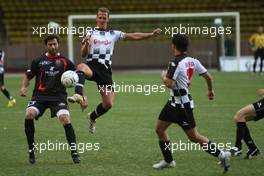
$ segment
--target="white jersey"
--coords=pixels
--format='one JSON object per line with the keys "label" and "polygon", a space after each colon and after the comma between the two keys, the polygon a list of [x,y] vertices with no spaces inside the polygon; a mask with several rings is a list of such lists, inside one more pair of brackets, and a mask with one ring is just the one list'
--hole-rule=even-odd
{"label": "white jersey", "polygon": [[207,70],[200,62],[200,61],[194,58],[186,56],[187,55],[179,55],[181,56],[176,56],[169,64],[168,70],[167,73],[167,77],[175,81],[175,85],[171,90],[171,98],[170,96],[171,105],[175,107],[188,108],[193,108],[194,106],[193,100],[188,89],[191,83],[192,78],[194,73],[201,75],[207,72]]}
{"label": "white jersey", "polygon": [[0,49],[0,74],[3,74],[4,72],[4,58],[5,54],[3,50],[2,52]]}
{"label": "white jersey", "polygon": [[111,65],[112,63],[112,58],[115,42],[117,41],[125,38],[125,33],[120,31],[114,30],[108,30],[104,31],[98,30],[95,27],[95,29],[89,32],[88,32],[86,36],[90,36],[89,45],[89,51],[88,56],[86,59],[87,62],[94,61],[96,61],[102,64],[106,65]]}

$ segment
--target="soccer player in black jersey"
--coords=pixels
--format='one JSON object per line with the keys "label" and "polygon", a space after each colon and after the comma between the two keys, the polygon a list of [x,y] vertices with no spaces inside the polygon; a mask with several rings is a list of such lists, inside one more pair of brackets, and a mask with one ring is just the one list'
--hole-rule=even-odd
{"label": "soccer player in black jersey", "polygon": [[264,118],[264,97],[263,99],[264,93],[264,89],[260,89],[257,91],[257,95],[261,96],[263,98],[258,101],[251,104],[245,106],[236,112],[234,119],[237,127],[236,132],[236,136],[235,147],[231,147],[231,153],[233,156],[237,156],[242,154],[242,139],[247,144],[248,150],[246,154],[245,159],[251,159],[256,156],[260,154],[260,150],[258,148],[255,144],[251,136],[249,129],[246,124],[249,121],[253,121],[251,120],[257,121],[263,118]]}
{"label": "soccer player in black jersey", "polygon": [[5,59],[5,52],[1,50],[0,51],[0,89],[2,92],[6,97],[9,101],[8,100],[8,105],[6,106],[11,107],[13,107],[15,105],[16,101],[10,94],[9,92],[4,85],[4,75],[5,71],[4,67]]}
{"label": "soccer player in black jersey", "polygon": [[187,50],[189,43],[187,35],[175,34],[172,39],[172,46],[175,57],[172,61],[171,59],[167,72],[163,71],[161,74],[161,78],[165,86],[171,89],[171,96],[169,100],[163,108],[159,116],[156,126],[156,132],[158,136],[159,140],[159,145],[164,158],[165,159],[158,163],[153,165],[153,168],[158,169],[167,168],[176,166],[176,163],[173,159],[171,149],[171,144],[168,135],[166,131],[169,126],[173,123],[178,124],[184,131],[190,141],[197,143],[207,152],[213,156],[218,158],[224,168],[224,173],[227,172],[230,165],[229,160],[230,156],[230,152],[225,152],[220,150],[206,137],[202,135],[198,132],[193,114],[194,103],[189,91],[189,87],[194,73],[201,75],[206,81],[208,90],[208,99],[213,101],[214,95],[212,80],[212,77],[205,68],[198,60],[187,55]]}
{"label": "soccer player in black jersey", "polygon": [[63,56],[58,52],[59,42],[59,37],[53,34],[47,36],[44,41],[46,46],[46,52],[39,57],[32,61],[30,69],[28,69],[24,77],[20,91],[20,96],[26,96],[27,89],[30,83],[30,80],[35,77],[35,85],[32,96],[31,101],[29,101],[26,111],[25,122],[25,132],[27,139],[29,151],[29,162],[34,165],[35,161],[34,138],[35,127],[34,126],[34,119],[37,120],[42,116],[46,109],[50,109],[51,117],[57,116],[64,127],[67,140],[71,150],[71,155],[74,163],[79,163],[80,159],[76,149],[76,138],[74,130],[70,120],[70,114],[69,112],[66,98],[67,98],[66,88],[62,85],[60,80],[63,73],[68,70],[74,70],[74,64],[69,60]]}
{"label": "soccer player in black jersey", "polygon": [[112,108],[114,100],[114,90],[113,85],[111,63],[112,65],[112,58],[114,47],[115,42],[119,40],[140,40],[157,36],[161,33],[161,30],[158,28],[152,32],[148,33],[134,32],[136,33],[125,33],[121,31],[108,29],[109,15],[110,11],[106,8],[99,8],[96,17],[96,28],[92,31],[88,33],[83,41],[83,44],[81,50],[82,57],[86,57],[86,63],[79,64],[77,67],[77,72],[79,76],[79,82],[76,87],[74,96],[68,97],[68,101],[73,103],[76,102],[80,103],[81,107],[84,109],[87,104],[85,99],[83,96],[83,90],[85,79],[91,80],[96,82],[102,99],[102,102],[98,105],[94,111],[88,114],[88,118],[90,121],[90,132],[93,133],[95,132],[95,123],[96,119],[106,113],[110,109]]}

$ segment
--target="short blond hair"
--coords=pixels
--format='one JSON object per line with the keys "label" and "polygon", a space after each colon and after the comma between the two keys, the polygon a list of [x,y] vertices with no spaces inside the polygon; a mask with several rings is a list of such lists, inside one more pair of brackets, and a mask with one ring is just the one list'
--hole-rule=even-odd
{"label": "short blond hair", "polygon": [[104,7],[100,7],[97,12],[97,15],[99,11],[100,12],[107,13],[109,18],[110,10],[108,8]]}

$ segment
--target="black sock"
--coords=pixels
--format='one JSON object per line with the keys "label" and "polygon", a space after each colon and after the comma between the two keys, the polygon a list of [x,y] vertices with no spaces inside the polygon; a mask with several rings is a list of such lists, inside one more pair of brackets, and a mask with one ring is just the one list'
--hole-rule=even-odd
{"label": "black sock", "polygon": [[77,151],[76,138],[74,130],[71,124],[71,123],[64,125],[65,132],[68,143],[71,149],[71,153],[76,153]]}
{"label": "black sock", "polygon": [[204,151],[205,151],[210,154],[214,156],[214,157],[218,157],[221,151],[215,146],[215,144],[210,141],[208,143],[203,145],[203,147]]}
{"label": "black sock", "polygon": [[29,150],[33,150],[34,146],[33,143],[34,145],[34,134],[35,130],[34,125],[34,121],[29,119],[25,119],[25,133],[27,138],[28,146]]}
{"label": "black sock", "polygon": [[106,113],[108,110],[105,110],[102,105],[102,104],[101,102],[91,114],[91,116],[90,116],[92,120],[94,120],[99,117]]}
{"label": "black sock", "polygon": [[169,163],[173,161],[173,159],[171,151],[171,146],[170,141],[159,141],[159,145],[163,155],[164,159],[167,163]]}
{"label": "black sock", "polygon": [[7,89],[3,89],[2,92],[10,101],[12,99],[12,95],[11,97],[10,94]]}
{"label": "black sock", "polygon": [[247,126],[245,124],[245,129],[244,140],[249,149],[255,149],[256,147],[256,146],[250,134],[250,132]]}
{"label": "black sock", "polygon": [[85,75],[83,71],[79,71],[75,72],[78,74],[79,79],[78,83],[75,88],[75,93],[82,95],[83,95],[83,89],[85,82]]}
{"label": "black sock", "polygon": [[244,138],[246,129],[246,123],[244,122],[238,122],[237,125],[236,135],[236,139],[235,146],[241,150],[242,146],[242,139]]}

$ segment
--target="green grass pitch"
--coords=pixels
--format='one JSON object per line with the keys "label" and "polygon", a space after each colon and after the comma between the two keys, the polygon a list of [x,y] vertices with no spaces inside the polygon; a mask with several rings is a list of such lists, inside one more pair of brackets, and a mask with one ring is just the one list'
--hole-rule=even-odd
{"label": "green grass pitch", "polygon": [[[151,166],[162,159],[158,144],[158,140],[154,130],[158,114],[169,97],[168,89],[165,93],[154,93],[148,96],[143,93],[116,93],[114,108],[98,120],[96,133],[92,135],[88,131],[88,123],[85,117],[87,112],[94,109],[100,100],[95,83],[87,81],[85,91],[89,99],[89,109],[82,113],[78,105],[70,105],[71,113],[71,118],[79,143],[99,143],[100,150],[96,151],[92,150],[81,153],[81,163],[77,165],[72,163],[69,151],[46,151],[36,154],[37,160],[36,165],[30,165],[28,161],[26,140],[24,132],[24,117],[26,105],[31,96],[32,82],[26,98],[19,97],[18,94],[21,83],[21,77],[7,77],[5,81],[7,88],[17,100],[16,106],[12,108],[7,108],[7,99],[1,94],[0,113],[0,142],[1,150],[0,165],[0,176],[9,176],[24,175],[31,176],[35,175],[42,176],[46,175],[81,176],[87,175],[100,176],[112,175],[117,176],[149,176],[170,175],[201,176],[222,175],[222,171],[215,158],[202,151],[175,151],[173,156],[177,163],[176,169],[153,170]],[[225,73],[213,72],[216,97],[214,101],[208,102],[205,81],[199,77],[195,77],[191,86],[191,90],[195,103],[194,113],[199,132],[215,142],[234,143],[235,133],[235,126],[233,122],[233,116],[237,110],[245,105],[258,100],[256,89],[264,87],[264,76],[254,75],[247,73]],[[35,123],[36,130],[35,137],[36,142],[66,142],[64,130],[57,118],[50,119],[48,110],[43,117]],[[232,158],[230,171],[227,175],[233,176],[242,175],[263,175],[264,169],[264,157],[261,155],[252,160],[245,160],[241,157]],[[114,79],[117,83],[132,84],[161,84],[159,72],[114,72]],[[263,120],[256,123],[252,122],[248,123],[253,137],[260,149],[264,149],[263,130]],[[172,125],[168,131],[172,142],[188,141],[181,129],[178,125]],[[243,157],[245,155],[246,147],[244,143]],[[73,89],[69,89],[69,93],[73,93]]]}

